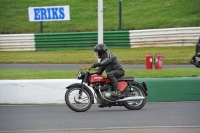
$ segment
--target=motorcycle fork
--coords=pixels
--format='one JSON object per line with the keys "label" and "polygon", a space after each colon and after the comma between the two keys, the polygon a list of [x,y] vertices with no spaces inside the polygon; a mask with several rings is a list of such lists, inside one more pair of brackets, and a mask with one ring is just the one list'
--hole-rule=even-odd
{"label": "motorcycle fork", "polygon": [[79,98],[78,96],[79,100],[81,98],[84,87],[85,87],[84,82],[86,82],[88,77],[88,73],[86,71],[86,76],[84,78],[81,83],[82,87],[81,85],[81,90],[79,92]]}
{"label": "motorcycle fork", "polygon": [[81,99],[82,93],[84,88],[83,79],[81,83],[82,87],[81,85],[81,90],[79,92],[79,97],[77,98]]}

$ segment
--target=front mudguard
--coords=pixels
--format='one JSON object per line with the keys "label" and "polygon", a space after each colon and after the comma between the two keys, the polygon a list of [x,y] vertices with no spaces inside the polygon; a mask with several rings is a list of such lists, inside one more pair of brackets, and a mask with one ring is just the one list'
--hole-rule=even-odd
{"label": "front mudguard", "polygon": [[[88,91],[89,95],[91,96],[93,101],[91,102],[94,103],[94,96],[92,92],[89,87],[84,84],[83,85],[84,85],[84,89]],[[70,85],[65,88],[68,89],[72,87],[80,87],[81,89],[82,85],[83,84],[79,83],[74,83]]]}
{"label": "front mudguard", "polygon": [[80,83],[74,83],[70,85],[65,88],[68,89],[72,87],[81,87],[83,85]]}

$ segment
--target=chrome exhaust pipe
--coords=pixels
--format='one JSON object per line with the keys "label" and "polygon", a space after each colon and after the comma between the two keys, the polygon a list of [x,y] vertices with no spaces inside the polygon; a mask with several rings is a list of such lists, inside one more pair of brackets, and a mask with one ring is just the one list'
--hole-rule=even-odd
{"label": "chrome exhaust pipe", "polygon": [[142,100],[146,98],[142,96],[131,96],[133,97],[128,97],[121,99],[117,100],[117,102],[125,101],[138,100]]}

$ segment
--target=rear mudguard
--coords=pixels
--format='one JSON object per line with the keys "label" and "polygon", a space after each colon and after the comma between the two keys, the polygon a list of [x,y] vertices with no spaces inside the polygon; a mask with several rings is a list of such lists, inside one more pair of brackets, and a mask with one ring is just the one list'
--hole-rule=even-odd
{"label": "rear mudguard", "polygon": [[[75,83],[73,84],[72,84],[66,87],[66,89],[68,89],[72,87],[80,87],[81,89],[82,85],[81,83]],[[87,89],[89,92],[91,96],[93,101],[91,102],[94,103],[94,96],[91,90],[90,89],[90,88],[83,84],[84,86],[85,91]]]}
{"label": "rear mudguard", "polygon": [[139,83],[135,81],[131,81],[132,84],[138,85],[143,89],[146,96],[148,96],[147,91],[147,87],[145,83],[146,82]]}

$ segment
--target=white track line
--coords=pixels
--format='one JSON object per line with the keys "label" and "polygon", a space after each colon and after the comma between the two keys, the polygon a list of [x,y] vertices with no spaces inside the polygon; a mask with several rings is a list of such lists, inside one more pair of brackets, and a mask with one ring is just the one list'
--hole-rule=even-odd
{"label": "white track line", "polygon": [[89,130],[111,130],[120,129],[118,130],[123,129],[148,129],[163,128],[200,128],[200,126],[138,126],[136,127],[113,127],[97,128],[77,128],[61,129],[49,129],[33,130],[26,130],[10,131],[0,131],[0,133],[10,133],[25,132],[41,132],[56,131],[82,131],[86,130],[84,131]]}

